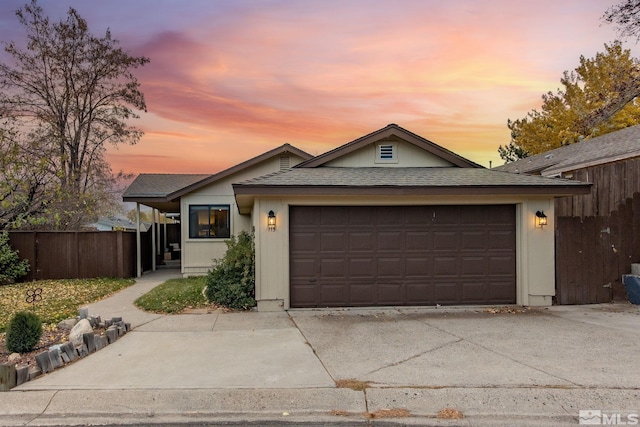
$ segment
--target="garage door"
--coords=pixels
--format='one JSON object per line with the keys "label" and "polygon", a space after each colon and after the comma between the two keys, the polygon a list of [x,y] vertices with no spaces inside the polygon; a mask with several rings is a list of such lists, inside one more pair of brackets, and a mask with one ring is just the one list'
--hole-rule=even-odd
{"label": "garage door", "polygon": [[311,307],[464,304],[507,304],[516,302],[515,219],[515,205],[466,206],[394,206],[390,207],[368,206],[347,207],[291,206],[290,211],[290,295],[292,307]]}

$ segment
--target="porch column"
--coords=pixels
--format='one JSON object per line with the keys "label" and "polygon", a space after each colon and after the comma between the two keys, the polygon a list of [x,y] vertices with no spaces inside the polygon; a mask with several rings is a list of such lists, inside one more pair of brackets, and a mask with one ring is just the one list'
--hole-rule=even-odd
{"label": "porch column", "polygon": [[140,203],[136,201],[136,221],[137,225],[136,230],[136,248],[137,264],[136,269],[137,273],[137,277],[142,277],[142,268],[141,249],[140,218]]}
{"label": "porch column", "polygon": [[157,258],[156,249],[156,210],[154,207],[152,210],[152,246],[151,244],[152,250],[152,271],[156,271],[156,262]]}

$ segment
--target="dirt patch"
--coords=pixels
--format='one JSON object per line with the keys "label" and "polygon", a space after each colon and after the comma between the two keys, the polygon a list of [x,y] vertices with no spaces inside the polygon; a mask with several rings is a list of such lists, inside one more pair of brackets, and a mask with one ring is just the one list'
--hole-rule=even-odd
{"label": "dirt patch", "polygon": [[454,408],[445,408],[441,410],[437,413],[437,418],[442,419],[463,419],[464,417],[463,413],[460,411]]}
{"label": "dirt patch", "polygon": [[375,419],[384,418],[399,418],[410,417],[411,413],[407,410],[402,408],[393,408],[389,409],[381,409],[372,413],[366,414],[366,417]]}
{"label": "dirt patch", "polygon": [[370,387],[371,382],[365,381],[361,381],[354,379],[343,379],[341,380],[336,380],[335,383],[337,388],[348,388],[357,391],[363,391]]}

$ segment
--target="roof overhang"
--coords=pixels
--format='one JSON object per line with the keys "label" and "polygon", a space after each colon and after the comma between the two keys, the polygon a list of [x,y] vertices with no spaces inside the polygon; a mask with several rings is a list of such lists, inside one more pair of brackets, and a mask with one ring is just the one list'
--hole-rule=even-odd
{"label": "roof overhang", "polygon": [[581,183],[581,185],[558,185],[551,187],[543,185],[539,186],[532,185],[524,186],[490,186],[486,185],[452,186],[297,186],[293,185],[285,186],[238,184],[233,185],[236,200],[240,214],[250,214],[256,197],[319,196],[382,196],[386,197],[425,196],[449,196],[453,197],[476,196],[535,196],[562,197],[589,193],[591,189],[591,183]]}

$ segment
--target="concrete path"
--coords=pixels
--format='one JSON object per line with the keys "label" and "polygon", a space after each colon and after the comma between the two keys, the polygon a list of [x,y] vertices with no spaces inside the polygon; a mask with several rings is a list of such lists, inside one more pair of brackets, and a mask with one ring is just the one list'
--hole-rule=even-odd
{"label": "concrete path", "polygon": [[[602,410],[606,416],[619,414],[621,421],[640,411],[640,307],[622,304],[523,310],[497,310],[485,308],[414,308],[322,310],[293,310],[287,313],[215,313],[165,316],[139,312],[130,302],[176,273],[161,271],[143,277],[136,285],[108,299],[90,306],[90,312],[105,317],[120,316],[137,327],[113,344],[80,361],[0,395],[0,425],[32,425],[198,423],[209,425],[259,423],[283,424],[314,423],[325,425],[577,425],[580,410]],[[435,418],[444,408],[455,408],[466,415],[461,421]]]}

